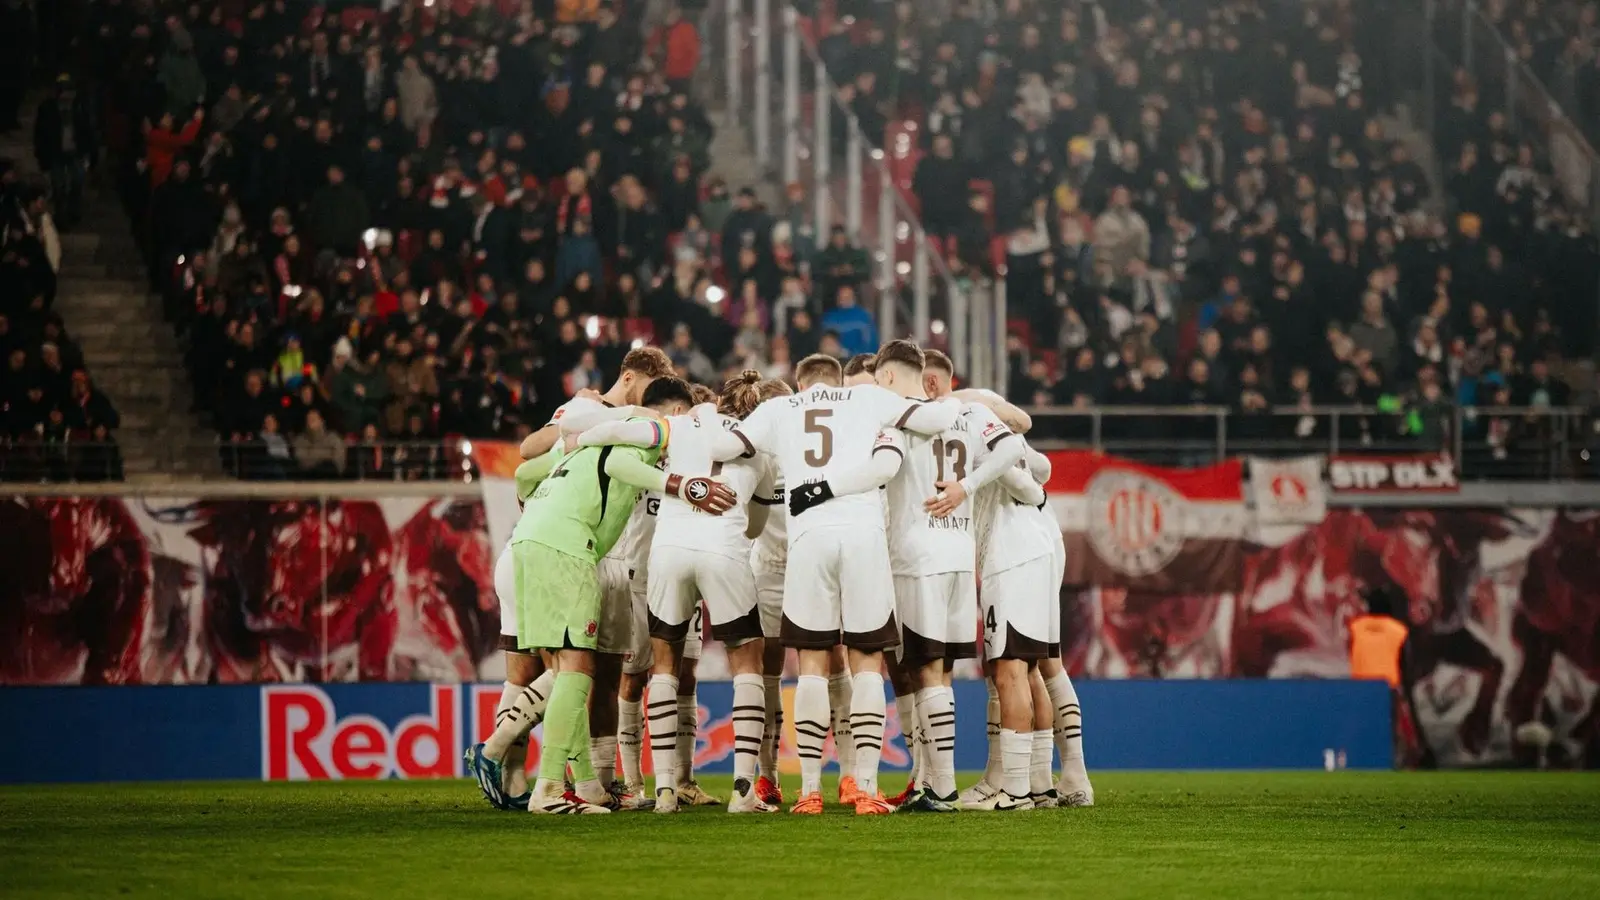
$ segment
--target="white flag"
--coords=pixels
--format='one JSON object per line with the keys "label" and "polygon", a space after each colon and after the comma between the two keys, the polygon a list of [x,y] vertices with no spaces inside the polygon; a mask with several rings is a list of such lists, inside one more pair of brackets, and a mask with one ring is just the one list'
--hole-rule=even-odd
{"label": "white flag", "polygon": [[1324,459],[1320,455],[1288,459],[1249,458],[1250,478],[1258,525],[1301,524],[1315,524],[1321,522],[1326,512],[1326,490],[1322,478]]}

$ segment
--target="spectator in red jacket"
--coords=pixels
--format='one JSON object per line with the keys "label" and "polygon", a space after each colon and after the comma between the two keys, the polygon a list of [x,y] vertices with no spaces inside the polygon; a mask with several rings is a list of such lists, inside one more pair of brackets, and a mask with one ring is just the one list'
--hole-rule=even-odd
{"label": "spectator in red jacket", "polygon": [[179,130],[175,130],[176,126],[173,115],[169,112],[162,115],[158,125],[151,127],[147,119],[145,123],[146,163],[152,187],[160,186],[170,174],[176,156],[197,139],[204,117],[203,109],[197,109],[192,118]]}
{"label": "spectator in red jacket", "polygon": [[647,51],[652,57],[663,58],[662,71],[674,92],[688,92],[689,82],[698,67],[700,56],[700,38],[694,24],[684,18],[681,10],[674,5],[667,13],[664,24],[652,35]]}

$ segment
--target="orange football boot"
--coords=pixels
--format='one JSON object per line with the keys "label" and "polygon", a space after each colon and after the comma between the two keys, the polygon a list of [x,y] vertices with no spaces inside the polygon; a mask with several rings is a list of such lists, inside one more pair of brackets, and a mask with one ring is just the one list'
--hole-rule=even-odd
{"label": "orange football boot", "polygon": [[862,795],[855,805],[855,815],[883,815],[895,812],[896,808],[879,793],[873,796]]}
{"label": "orange football boot", "polygon": [[763,776],[758,778],[755,787],[756,796],[764,802],[779,807],[783,802],[783,796],[780,785],[772,779]]}
{"label": "orange football boot", "polygon": [[821,792],[813,792],[803,796],[790,810],[791,814],[806,815],[820,815],[825,811]]}
{"label": "orange football boot", "polygon": [[850,775],[845,775],[840,778],[838,788],[840,804],[853,805],[860,801],[864,795],[860,790],[854,777]]}
{"label": "orange football boot", "polygon": [[917,789],[917,782],[911,779],[904,791],[897,795],[886,800],[889,805],[897,808],[901,805],[915,793]]}

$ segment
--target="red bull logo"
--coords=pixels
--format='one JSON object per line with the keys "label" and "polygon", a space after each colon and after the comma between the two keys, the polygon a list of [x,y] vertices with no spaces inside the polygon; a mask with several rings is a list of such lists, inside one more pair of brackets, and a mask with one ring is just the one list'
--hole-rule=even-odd
{"label": "red bull logo", "polygon": [[262,688],[262,777],[266,780],[302,780],[404,778],[448,778],[460,776],[461,719],[460,688],[453,685],[430,685],[428,712],[404,717],[392,729],[371,714],[354,714],[340,718],[328,693],[316,686],[275,686]]}

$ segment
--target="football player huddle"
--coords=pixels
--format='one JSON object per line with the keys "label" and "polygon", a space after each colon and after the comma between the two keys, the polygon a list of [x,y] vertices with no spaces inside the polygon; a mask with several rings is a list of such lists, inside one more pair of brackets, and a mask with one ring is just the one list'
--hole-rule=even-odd
{"label": "football player huddle", "polygon": [[[508,676],[490,739],[468,750],[468,766],[493,805],[544,814],[592,814],[645,809],[668,815],[687,805],[721,804],[697,785],[692,769],[697,710],[694,674],[703,629],[725,644],[733,677],[734,787],[729,813],[776,813],[784,802],[777,766],[783,715],[780,681],[787,648],[796,650],[799,674],[791,709],[801,780],[793,814],[821,814],[824,746],[831,731],[840,767],[839,798],[859,815],[1093,805],[1093,793],[1083,762],[1081,708],[1059,658],[1059,592],[1065,561],[1059,526],[1044,505],[1049,462],[1026,444],[1029,417],[989,391],[953,391],[951,360],[907,341],[891,341],[876,354],[841,362],[818,354],[795,366],[798,391],[750,370],[728,382],[720,396],[677,379],[665,354],[651,347],[631,351],[609,392],[575,398],[524,443],[515,482],[524,510],[495,571]],[[983,778],[957,794],[952,664],[980,654],[988,683],[989,760]],[[895,712],[914,762],[910,784],[897,797],[885,797],[877,781],[887,715],[884,678],[895,687]],[[544,743],[533,785],[524,776],[529,732],[543,720]],[[647,791],[640,768],[646,720],[655,788]]]}

